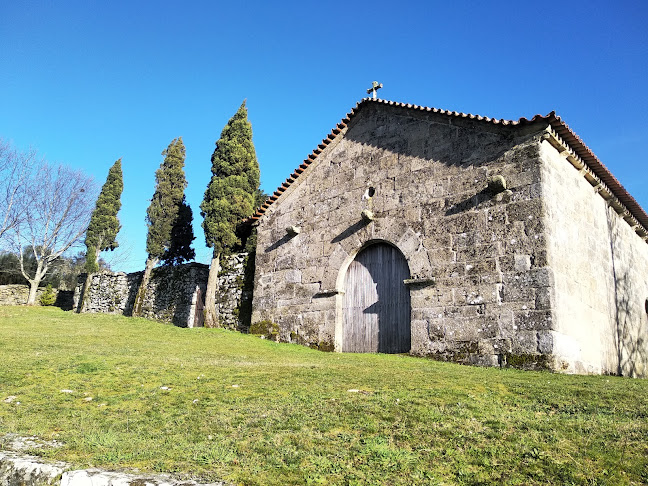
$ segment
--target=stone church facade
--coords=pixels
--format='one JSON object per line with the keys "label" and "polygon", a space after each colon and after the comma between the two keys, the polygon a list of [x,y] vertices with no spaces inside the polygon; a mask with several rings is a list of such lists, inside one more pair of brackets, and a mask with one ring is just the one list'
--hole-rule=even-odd
{"label": "stone church facade", "polygon": [[555,113],[511,122],[380,100],[365,99],[332,131],[252,218],[258,230],[252,323],[273,325],[281,341],[298,343],[329,350],[359,352],[401,352],[464,363],[550,369],[576,373],[606,373],[640,376],[648,375],[648,215],[571,130]]}

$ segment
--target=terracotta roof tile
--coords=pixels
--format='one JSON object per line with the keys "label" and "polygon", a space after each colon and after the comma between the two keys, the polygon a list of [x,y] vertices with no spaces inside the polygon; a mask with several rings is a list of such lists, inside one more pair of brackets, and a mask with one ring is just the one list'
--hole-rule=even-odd
{"label": "terracotta roof tile", "polygon": [[516,120],[495,119],[478,115],[470,114],[379,99],[365,98],[358,103],[332,130],[291,175],[257,211],[248,221],[253,221],[259,219],[273,202],[293,183],[318,156],[342,131],[356,114],[365,106],[374,103],[445,115],[458,118],[466,118],[492,124],[509,126],[525,125],[543,121],[548,123],[551,127],[587,165],[591,170],[610,190],[615,197],[627,208],[630,213],[644,228],[648,230],[648,215],[644,210],[586,145],[554,111],[544,116],[539,114],[530,119],[523,117]]}

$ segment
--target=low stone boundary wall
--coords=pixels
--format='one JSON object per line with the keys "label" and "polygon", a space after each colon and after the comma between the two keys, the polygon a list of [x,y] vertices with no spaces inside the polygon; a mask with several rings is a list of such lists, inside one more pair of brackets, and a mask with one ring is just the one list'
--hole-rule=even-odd
{"label": "low stone boundary wall", "polygon": [[[9,285],[0,285],[0,305],[22,305],[26,304],[29,292],[29,287],[26,285],[13,284]],[[39,288],[37,291],[37,303],[44,290],[45,289]]]}
{"label": "low stone boundary wall", "polygon": [[[181,327],[202,327],[202,319],[209,266],[197,263],[190,263],[173,267],[160,267],[153,269],[142,308],[143,316],[169,322]],[[86,296],[81,295],[87,274],[81,274],[74,293],[74,309],[84,312],[131,315],[143,272],[124,273],[100,272],[92,275]],[[222,327],[240,329],[246,327],[246,317],[241,310],[251,306],[251,292],[244,291],[245,271],[248,253],[241,253],[224,258],[219,276],[219,293],[216,297]]]}
{"label": "low stone boundary wall", "polygon": [[[0,305],[25,305],[27,301],[29,292],[29,285],[13,284],[9,285],[0,285]],[[65,310],[72,310],[72,300],[73,292],[54,289],[53,290],[57,297],[56,301],[54,305],[62,308]],[[40,298],[45,290],[44,286],[37,289],[36,305],[40,305]]]}

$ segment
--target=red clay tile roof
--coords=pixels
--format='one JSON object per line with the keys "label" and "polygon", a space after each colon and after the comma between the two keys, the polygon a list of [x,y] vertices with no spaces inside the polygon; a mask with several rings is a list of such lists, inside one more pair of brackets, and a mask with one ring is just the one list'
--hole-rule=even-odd
{"label": "red clay tile roof", "polygon": [[532,119],[522,118],[516,121],[512,120],[498,119],[428,107],[379,99],[363,98],[336,126],[318,146],[264,203],[248,221],[257,221],[279,197],[304,171],[319,155],[341,132],[355,115],[365,106],[371,103],[376,103],[427,112],[431,112],[459,118],[463,118],[501,125],[526,125],[541,121],[548,123],[551,127],[587,165],[591,170],[610,190],[615,197],[627,208],[630,213],[644,228],[648,230],[648,215],[636,201],[576,134],[553,111],[545,116],[535,115]]}

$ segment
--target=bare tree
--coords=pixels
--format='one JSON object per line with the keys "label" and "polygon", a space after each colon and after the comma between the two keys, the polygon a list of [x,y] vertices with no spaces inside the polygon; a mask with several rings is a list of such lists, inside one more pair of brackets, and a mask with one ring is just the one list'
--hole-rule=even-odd
{"label": "bare tree", "polygon": [[16,227],[22,213],[21,206],[24,201],[26,182],[36,161],[36,153],[33,149],[24,153],[16,150],[10,143],[0,139],[0,249],[4,249],[2,243],[9,232]]}
{"label": "bare tree", "polygon": [[[39,284],[50,268],[52,263],[71,247],[79,242],[88,226],[96,194],[96,189],[92,179],[80,171],[74,170],[62,165],[55,166],[43,162],[33,173],[25,187],[20,216],[12,233],[20,261],[20,270],[29,283],[30,289],[27,305],[34,305],[36,298],[36,292]],[[36,262],[36,267],[31,273],[25,264],[27,250],[31,253]]]}

